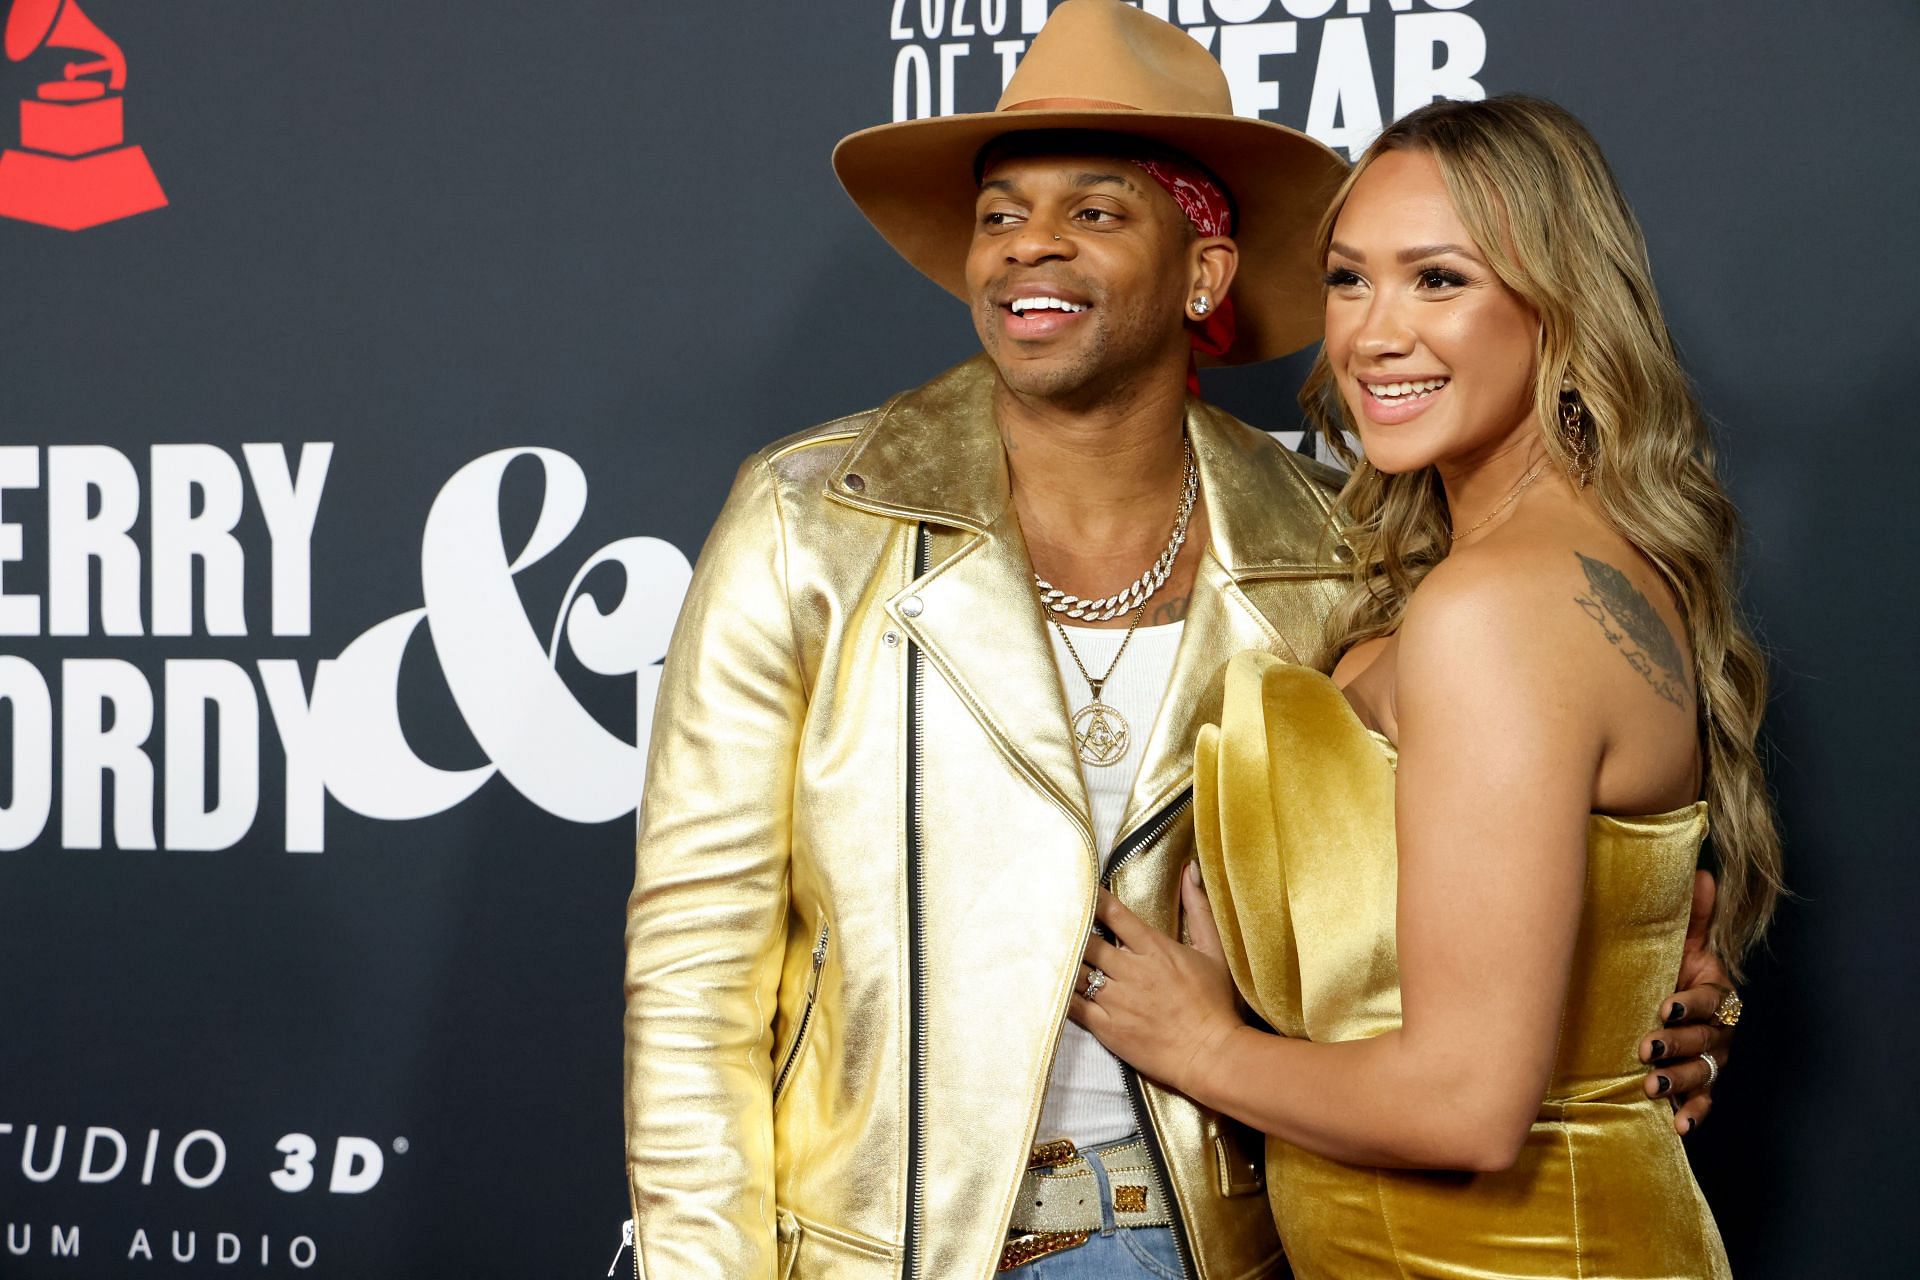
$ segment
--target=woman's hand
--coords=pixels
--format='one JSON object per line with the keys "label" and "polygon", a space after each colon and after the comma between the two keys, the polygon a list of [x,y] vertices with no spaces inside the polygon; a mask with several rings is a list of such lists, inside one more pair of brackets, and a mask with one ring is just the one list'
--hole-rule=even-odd
{"label": "woman's hand", "polygon": [[[1094,935],[1089,941],[1068,1015],[1120,1058],[1163,1085],[1191,1094],[1196,1080],[1228,1037],[1244,1027],[1216,925],[1195,863],[1182,876],[1181,892],[1191,946],[1168,937],[1136,916],[1110,892],[1101,890],[1095,917],[1118,941],[1117,947]],[[1096,966],[1107,978],[1091,1000],[1084,993]]]}
{"label": "woman's hand", "polygon": [[[1709,872],[1696,872],[1692,907],[1676,994],[1665,999],[1655,1017],[1659,1028],[1642,1039],[1639,1049],[1640,1059],[1653,1067],[1643,1082],[1649,1096],[1667,1098],[1674,1107],[1674,1126],[1682,1136],[1692,1133],[1712,1107],[1712,1077],[1727,1066],[1734,1031],[1716,1021],[1715,1013],[1724,996],[1732,992],[1731,980],[1707,941],[1718,884]],[[1711,1073],[1701,1055],[1712,1053],[1718,1069]]]}

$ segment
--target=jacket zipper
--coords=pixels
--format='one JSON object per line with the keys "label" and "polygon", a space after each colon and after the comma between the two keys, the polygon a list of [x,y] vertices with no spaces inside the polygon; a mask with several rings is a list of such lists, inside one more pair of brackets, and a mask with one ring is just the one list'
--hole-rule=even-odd
{"label": "jacket zipper", "polygon": [[[1137,1071],[1122,1061],[1123,1078],[1136,1125],[1144,1141],[1173,1225],[1173,1235],[1183,1277],[1191,1278],[1197,1274],[1186,1226],[1174,1195],[1163,1148],[1146,1111],[1144,1093]],[[1137,829],[1113,851],[1101,879],[1102,887],[1110,889],[1119,870],[1134,857],[1157,842],[1192,801],[1192,789],[1190,785],[1147,824]]]}
{"label": "jacket zipper", "polygon": [[772,1098],[777,1102],[787,1084],[807,1035],[817,999],[817,993],[823,967],[827,956],[830,931],[829,924],[823,919],[817,941],[812,953],[810,977],[804,1007],[793,1043],[784,1058],[773,1085]]}
{"label": "jacket zipper", "polygon": [[[634,1220],[630,1217],[623,1226],[622,1241],[610,1266],[607,1273],[608,1278],[614,1276],[617,1269],[620,1256],[629,1248],[635,1248],[634,1234],[635,1230]],[[635,1268],[637,1280],[639,1280],[637,1249],[636,1251]]]}
{"label": "jacket zipper", "polygon": [[[907,1209],[902,1258],[902,1280],[920,1280],[919,1254],[924,1213],[923,1096],[927,1050],[925,1018],[926,984],[924,953],[924,893],[922,828],[924,657],[918,645],[908,641],[907,812],[908,931],[910,996],[910,1050],[908,1095]],[[930,570],[930,533],[924,521],[918,528],[914,567],[916,581]]]}
{"label": "jacket zipper", "polygon": [[1101,878],[1102,887],[1110,889],[1119,870],[1141,852],[1158,841],[1175,820],[1191,804],[1193,792],[1190,784],[1147,823],[1138,828],[1112,850]]}

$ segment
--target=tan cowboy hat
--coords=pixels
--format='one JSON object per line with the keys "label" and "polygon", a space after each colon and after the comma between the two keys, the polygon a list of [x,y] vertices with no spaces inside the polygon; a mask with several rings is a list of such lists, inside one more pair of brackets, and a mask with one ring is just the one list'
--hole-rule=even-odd
{"label": "tan cowboy hat", "polygon": [[1218,177],[1234,199],[1240,263],[1233,290],[1239,331],[1231,349],[1213,363],[1249,363],[1288,354],[1320,338],[1322,326],[1321,270],[1313,255],[1313,232],[1347,166],[1333,151],[1292,128],[1233,115],[1228,81],[1214,57],[1182,30],[1120,0],[1063,0],[1037,35],[993,111],[869,127],[840,141],[833,154],[834,169],[852,199],[892,246],[941,287],[966,301],[964,274],[978,189],[973,165],[984,144],[1009,134],[1054,129],[1098,130],[1145,138],[1186,153]]}

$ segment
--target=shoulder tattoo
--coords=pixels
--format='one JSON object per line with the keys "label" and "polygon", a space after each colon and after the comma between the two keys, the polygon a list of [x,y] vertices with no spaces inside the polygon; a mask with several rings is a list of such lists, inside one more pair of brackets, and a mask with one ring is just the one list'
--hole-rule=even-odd
{"label": "shoulder tattoo", "polygon": [[1616,567],[1576,552],[1588,583],[1588,592],[1575,597],[1575,603],[1598,625],[1606,638],[1658,696],[1684,711],[1686,686],[1685,663],[1669,629],[1643,594]]}

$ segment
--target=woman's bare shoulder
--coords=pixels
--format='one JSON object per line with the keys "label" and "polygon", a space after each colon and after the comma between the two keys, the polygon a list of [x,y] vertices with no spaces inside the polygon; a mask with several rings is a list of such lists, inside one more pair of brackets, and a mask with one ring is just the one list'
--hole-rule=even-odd
{"label": "woman's bare shoulder", "polygon": [[1508,634],[1510,643],[1532,648],[1548,640],[1539,630],[1560,631],[1575,563],[1568,546],[1537,538],[1486,544],[1449,556],[1432,569],[1411,594],[1402,627],[1403,637],[1420,641],[1463,631],[1482,641],[1490,638],[1488,632]]}
{"label": "woman's bare shoulder", "polygon": [[1657,698],[1683,708],[1691,706],[1689,666],[1682,625],[1668,593],[1650,566],[1618,536],[1568,536],[1556,530],[1556,536],[1512,537],[1478,546],[1436,565],[1412,595],[1401,629],[1400,662],[1438,657],[1454,670],[1495,666],[1509,675],[1543,674],[1564,691],[1585,689],[1609,698],[1638,685]]}

